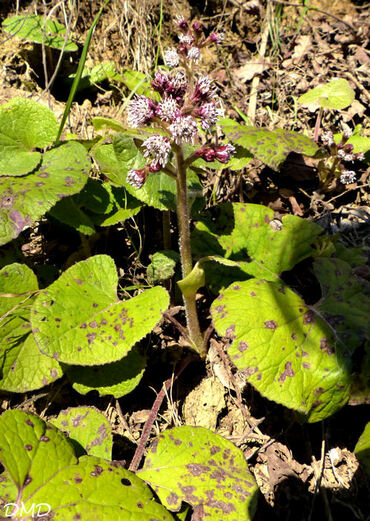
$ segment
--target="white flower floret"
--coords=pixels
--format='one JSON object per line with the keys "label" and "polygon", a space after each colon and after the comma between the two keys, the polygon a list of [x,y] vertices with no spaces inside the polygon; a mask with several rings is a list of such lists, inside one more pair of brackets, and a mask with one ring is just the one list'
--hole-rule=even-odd
{"label": "white flower floret", "polygon": [[144,157],[150,157],[156,165],[158,164],[164,167],[168,161],[168,157],[171,151],[171,146],[170,142],[168,138],[164,136],[156,134],[156,135],[151,136],[143,142],[142,146],[146,149],[144,153]]}
{"label": "white flower floret", "polygon": [[201,55],[200,56],[200,51],[198,47],[191,47],[189,50],[187,55],[188,59],[194,61],[196,64],[199,60]]}
{"label": "white flower floret", "polygon": [[193,41],[194,43],[194,38],[190,37],[192,36],[180,34],[178,37],[179,37],[179,41],[184,44],[192,45]]}
{"label": "white flower floret", "polygon": [[173,121],[179,114],[179,107],[175,99],[169,96],[165,96],[162,101],[158,106],[156,110],[156,114],[164,121]]}
{"label": "white flower floret", "polygon": [[169,129],[171,133],[173,139],[177,144],[181,144],[182,142],[193,143],[198,130],[196,122],[193,117],[189,116],[175,118],[177,119],[170,125]]}
{"label": "white flower floret", "polygon": [[340,179],[341,183],[346,184],[350,184],[355,182],[356,180],[356,174],[354,171],[346,170],[347,171],[343,171],[340,177]]}
{"label": "white flower floret", "polygon": [[142,188],[148,174],[146,169],[142,169],[136,170],[132,169],[130,170],[129,171],[126,177],[127,182],[132,186],[139,189]]}
{"label": "white flower floret", "polygon": [[201,105],[198,111],[199,115],[201,119],[201,126],[203,130],[208,130],[212,128],[216,123],[219,117],[222,115],[220,109],[217,108],[214,103],[210,102]]}
{"label": "white flower floret", "polygon": [[139,126],[144,125],[154,116],[154,108],[155,106],[153,100],[144,96],[138,96],[130,102],[127,109],[128,111],[128,115],[127,119],[128,123],[131,127],[135,128]]}
{"label": "white flower floret", "polygon": [[175,48],[172,48],[164,52],[164,60],[166,65],[170,67],[176,67],[179,65],[180,57]]}
{"label": "white flower floret", "polygon": [[334,140],[333,135],[331,131],[326,131],[328,132],[324,132],[321,136],[321,141],[329,146],[333,145],[334,144]]}

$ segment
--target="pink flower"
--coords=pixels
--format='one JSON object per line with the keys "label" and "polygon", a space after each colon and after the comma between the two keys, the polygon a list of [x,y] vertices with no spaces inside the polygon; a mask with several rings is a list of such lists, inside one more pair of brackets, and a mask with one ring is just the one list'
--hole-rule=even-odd
{"label": "pink flower", "polygon": [[147,124],[153,117],[156,106],[154,101],[147,97],[142,95],[137,97],[129,103],[128,108],[128,115],[127,119],[130,126],[134,128]]}
{"label": "pink flower", "polygon": [[178,16],[176,19],[177,27],[182,30],[187,31],[189,27],[187,20],[183,17],[182,16]]}
{"label": "pink flower", "polygon": [[170,67],[177,67],[179,64],[180,58],[178,53],[176,49],[172,48],[164,52],[164,60],[166,65]]}
{"label": "pink flower", "polygon": [[181,117],[176,118],[169,128],[173,139],[175,143],[180,144],[184,142],[189,143],[193,143],[195,135],[196,135],[198,130],[196,121],[190,116]]}
{"label": "pink flower", "polygon": [[192,23],[192,29],[193,29],[195,33],[200,34],[203,32],[203,26],[200,22],[196,21]]}
{"label": "pink flower", "polygon": [[203,104],[197,109],[196,113],[201,119],[201,126],[203,130],[208,130],[212,128],[216,123],[220,115],[220,111],[213,102],[208,102]]}
{"label": "pink flower", "polygon": [[191,97],[192,101],[197,102],[203,101],[208,102],[212,101],[216,96],[215,91],[213,87],[212,80],[207,76],[203,76],[199,78],[199,79],[195,87],[195,89]]}
{"label": "pink flower", "polygon": [[158,105],[156,111],[156,115],[158,115],[162,120],[167,121],[172,121],[180,115],[179,107],[175,99],[166,95]]}
{"label": "pink flower", "polygon": [[163,167],[165,166],[168,160],[168,157],[171,151],[171,145],[169,139],[166,137],[158,134],[154,134],[156,135],[151,136],[143,142],[142,146],[146,149],[143,155],[148,158],[148,157],[152,158],[154,165],[158,164]]}
{"label": "pink flower", "polygon": [[134,187],[139,189],[143,186],[148,175],[148,170],[145,166],[145,168],[137,170],[131,169],[128,173],[126,179],[129,184]]}
{"label": "pink flower", "polygon": [[216,33],[212,32],[209,37],[209,40],[214,43],[219,44],[221,43],[224,37],[224,34],[222,33]]}
{"label": "pink flower", "polygon": [[195,151],[195,154],[202,158],[203,159],[207,162],[211,162],[215,160],[216,158],[216,153],[214,149],[215,148],[211,148],[203,147]]}

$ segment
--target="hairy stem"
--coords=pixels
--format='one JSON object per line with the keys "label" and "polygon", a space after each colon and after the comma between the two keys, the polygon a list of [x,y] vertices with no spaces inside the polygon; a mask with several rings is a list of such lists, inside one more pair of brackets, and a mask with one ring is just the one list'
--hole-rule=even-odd
{"label": "hairy stem", "polygon": [[[189,210],[188,206],[186,182],[186,171],[182,148],[178,147],[176,152],[177,166],[177,214],[179,234],[180,254],[183,279],[191,272],[193,267],[190,243]],[[183,295],[188,331],[189,329],[189,336],[197,352],[204,358],[206,353],[203,336],[201,334],[196,306],[196,300],[195,295]]]}

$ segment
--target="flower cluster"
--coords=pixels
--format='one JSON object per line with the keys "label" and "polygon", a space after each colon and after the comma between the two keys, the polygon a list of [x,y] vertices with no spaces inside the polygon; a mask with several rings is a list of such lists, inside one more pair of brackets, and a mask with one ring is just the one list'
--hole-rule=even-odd
{"label": "flower cluster", "polygon": [[356,181],[356,175],[354,171],[350,170],[346,170],[342,163],[343,162],[352,162],[355,160],[364,160],[364,153],[353,153],[354,146],[348,141],[352,134],[350,131],[344,131],[340,142],[336,145],[332,132],[328,131],[321,134],[321,140],[328,150],[330,155],[337,164],[339,177],[342,184],[350,184]]}
{"label": "flower cluster", "polygon": [[[152,135],[142,143],[143,154],[149,163],[142,169],[129,171],[127,178],[128,182],[138,188],[142,187],[150,172],[156,172],[165,168],[170,158],[172,148],[187,143],[194,145],[198,140],[198,121],[203,131],[208,132],[216,125],[217,121],[223,114],[212,80],[207,76],[196,76],[191,67],[201,59],[201,49],[209,45],[222,43],[222,34],[212,33],[207,37],[204,36],[202,23],[194,22],[190,25],[185,19],[179,18],[176,23],[180,32],[178,47],[167,50],[164,54],[164,61],[167,66],[176,70],[168,72],[157,71],[151,85],[152,89],[161,95],[161,101],[155,101],[143,95],[137,96],[129,103],[127,120],[129,125],[134,128],[152,124],[161,129],[160,133]],[[236,150],[232,145],[217,146],[209,145],[196,150],[194,157],[202,157],[207,161],[217,160],[223,163],[227,163]]]}

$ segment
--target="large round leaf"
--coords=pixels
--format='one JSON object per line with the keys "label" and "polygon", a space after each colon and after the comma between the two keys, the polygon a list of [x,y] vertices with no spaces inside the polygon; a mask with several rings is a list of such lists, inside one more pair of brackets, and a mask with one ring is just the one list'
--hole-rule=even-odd
{"label": "large round leaf", "polygon": [[30,99],[22,98],[15,98],[0,107],[0,176],[4,175],[11,176],[19,176],[27,174],[36,168],[41,159],[41,153],[34,148],[43,148],[52,144],[56,136],[58,129],[58,123],[56,118],[52,111],[47,107]]}
{"label": "large round leaf", "polygon": [[65,197],[79,192],[87,182],[90,165],[90,160],[83,146],[75,141],[49,151],[44,154],[42,165],[37,172],[25,176],[16,178],[8,177],[0,178],[0,246],[16,237],[25,229],[29,227],[49,210],[59,200]]}
{"label": "large round leaf", "polygon": [[320,85],[310,90],[298,98],[298,103],[314,108],[322,107],[324,108],[341,110],[347,107],[353,103],[355,97],[355,93],[346,79],[338,78],[339,79],[334,79],[324,85]]}
{"label": "large round leaf", "polygon": [[312,246],[316,238],[322,231],[320,226],[299,217],[291,215],[285,215],[282,219],[281,223],[274,221],[274,214],[273,210],[262,205],[243,203],[224,203],[217,206],[216,210],[208,214],[204,220],[198,222],[192,234],[192,250],[197,256],[206,257],[213,255],[219,255],[235,263],[228,263],[228,267],[222,266],[221,271],[213,261],[210,269],[205,266],[207,282],[216,287],[224,287],[234,280],[241,280],[251,276],[274,280],[284,271],[292,269],[297,263],[311,255],[314,251]]}
{"label": "large round leaf", "polygon": [[270,130],[265,128],[251,127],[235,123],[236,124],[223,126],[223,131],[230,141],[246,149],[264,163],[274,170],[278,170],[289,154],[292,152],[309,156],[314,156],[318,150],[318,146],[308,137],[293,131],[289,131],[281,129]]}
{"label": "large round leaf", "polygon": [[161,313],[167,309],[169,302],[168,292],[162,287],[152,288],[126,301],[120,301],[116,295],[118,279],[113,259],[106,255],[97,255],[74,265],[62,274],[60,278],[39,294],[32,308],[31,315],[34,337],[41,351],[61,362],[78,365],[99,365],[116,361],[126,356],[132,346],[151,331],[161,318]]}
{"label": "large round leaf", "polygon": [[[18,505],[18,515],[24,513],[23,519],[30,520],[36,516],[61,521],[89,521],[93,520],[106,521],[173,521],[171,514],[161,505],[154,501],[153,495],[148,486],[139,478],[115,462],[111,462],[94,456],[82,456],[77,463],[72,446],[60,431],[53,426],[44,422],[36,416],[15,410],[9,410],[0,417],[0,459],[7,473],[1,476],[1,480],[11,480],[16,486],[16,491],[8,485],[6,499],[13,490],[12,502]],[[3,512],[9,517],[8,509]]]}
{"label": "large round leaf", "polygon": [[58,362],[41,353],[37,346],[31,333],[30,314],[30,308],[34,293],[39,289],[36,277],[30,268],[25,265],[14,263],[0,270],[0,389],[11,392],[26,392],[40,388],[54,381],[62,375],[62,371]]}
{"label": "large round leaf", "polygon": [[215,327],[218,333],[232,340],[228,353],[236,367],[243,372],[247,379],[262,395],[297,411],[305,415],[310,422],[322,420],[340,408],[348,400],[350,384],[350,364],[342,345],[337,339],[332,328],[311,309],[307,307],[302,299],[281,283],[253,279],[235,283],[222,292],[212,304],[211,311]]}
{"label": "large round leaf", "polygon": [[257,487],[248,467],[242,451],[236,447],[229,441],[203,427],[193,427],[186,426],[164,431],[154,443],[148,454],[143,469],[137,473],[153,487],[161,501],[168,509],[178,512],[183,501],[191,505],[194,510],[194,519],[201,520],[206,519],[210,521],[248,521],[252,519],[254,513]]}
{"label": "large round leaf", "polygon": [[[148,177],[142,188],[138,189],[127,183],[126,176],[130,169],[138,169],[143,168],[146,164],[146,160],[136,147],[132,138],[121,133],[116,133],[113,144],[104,145],[97,147],[94,151],[94,157],[100,165],[104,173],[115,185],[125,187],[128,192],[137,199],[146,204],[160,210],[171,210],[176,211],[176,181],[163,172],[151,173]],[[187,175],[187,186],[194,196],[201,196],[202,188],[197,175],[194,170],[189,169]]]}

